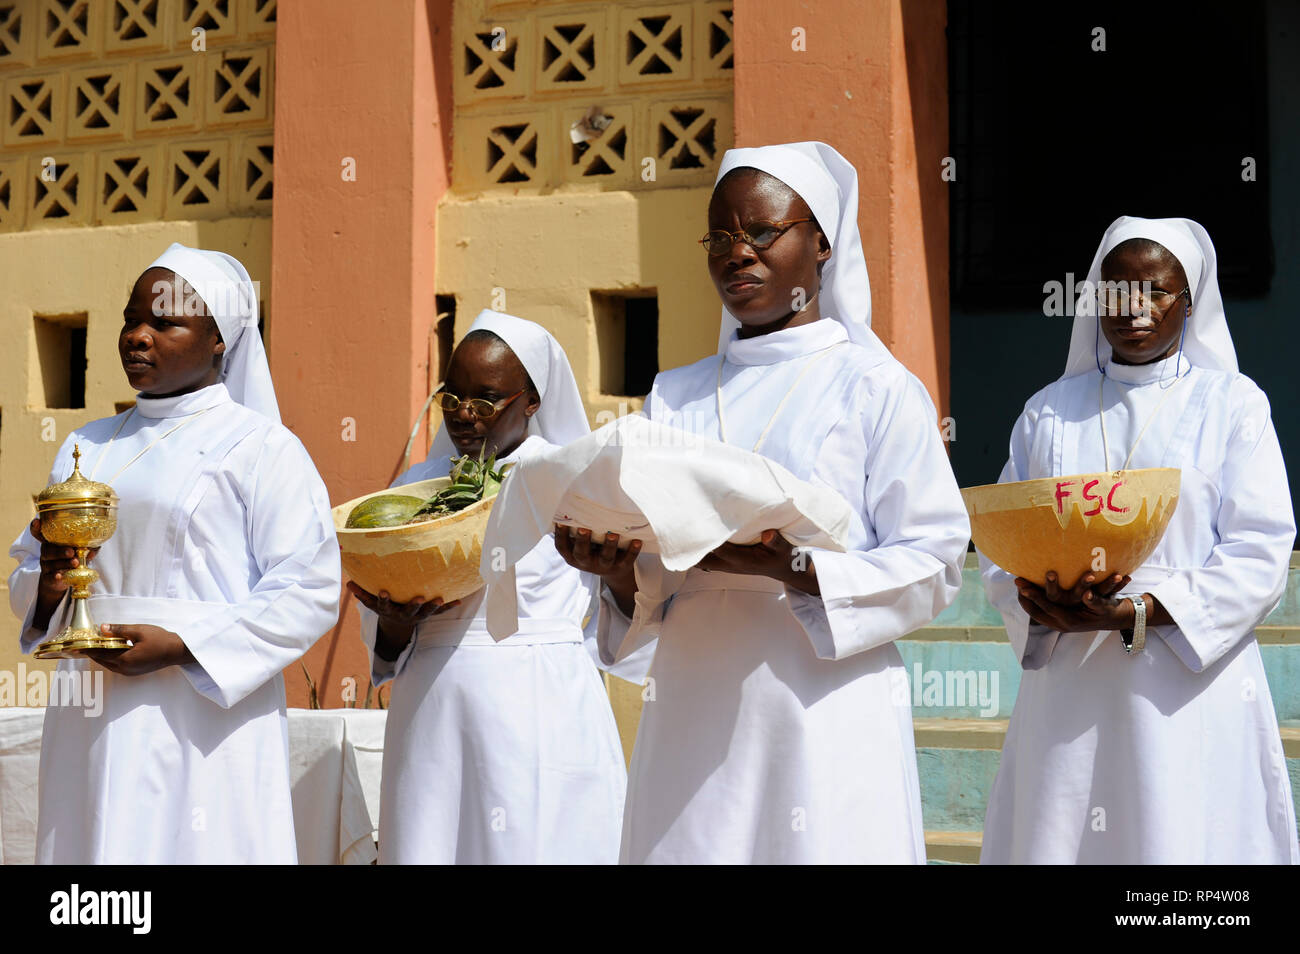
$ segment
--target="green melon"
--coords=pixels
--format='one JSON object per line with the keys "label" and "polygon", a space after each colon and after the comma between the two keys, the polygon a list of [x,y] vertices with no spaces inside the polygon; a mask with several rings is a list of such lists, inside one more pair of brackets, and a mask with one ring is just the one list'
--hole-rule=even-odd
{"label": "green melon", "polygon": [[366,499],[351,510],[344,526],[350,529],[368,529],[398,526],[406,523],[425,502],[420,498],[397,494],[385,494]]}

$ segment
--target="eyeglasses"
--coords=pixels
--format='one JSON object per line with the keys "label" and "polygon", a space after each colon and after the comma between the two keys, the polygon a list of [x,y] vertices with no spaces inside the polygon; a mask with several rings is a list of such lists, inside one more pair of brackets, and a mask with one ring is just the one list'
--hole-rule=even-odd
{"label": "eyeglasses", "polygon": [[466,405],[474,416],[480,420],[488,420],[499,414],[513,401],[528,389],[524,388],[510,397],[497,402],[493,402],[479,398],[464,400],[446,391],[440,391],[435,394],[435,401],[444,412],[455,412],[462,404]]}
{"label": "eyeglasses", "polygon": [[767,249],[787,230],[797,224],[813,221],[810,217],[798,219],[773,222],[761,220],[752,222],[739,232],[729,232],[725,230],[711,230],[699,241],[711,257],[717,257],[729,253],[736,240],[741,240],[755,249]]}
{"label": "eyeglasses", "polygon": [[1137,298],[1137,314],[1143,314],[1153,310],[1162,315],[1182,296],[1189,293],[1189,286],[1177,293],[1169,293],[1162,290],[1153,290],[1148,294],[1142,291],[1142,282],[1100,282],[1097,289],[1098,306],[1101,314],[1111,317],[1132,312],[1129,306],[1133,299]]}

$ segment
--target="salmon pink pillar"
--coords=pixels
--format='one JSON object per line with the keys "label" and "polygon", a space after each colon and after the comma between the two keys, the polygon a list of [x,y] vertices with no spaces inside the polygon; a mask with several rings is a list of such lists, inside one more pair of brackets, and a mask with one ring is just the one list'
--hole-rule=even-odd
{"label": "salmon pink pillar", "polygon": [[860,180],[859,224],[871,278],[874,329],[893,353],[925,383],[939,409],[947,407],[949,370],[948,297],[948,199],[943,172],[948,140],[946,14],[945,0],[735,0],[735,143],[742,146],[815,139],[831,143],[858,168]]}
{"label": "salmon pink pillar", "polygon": [[[305,444],[325,480],[334,504],[387,485],[397,472],[410,429],[429,390],[432,329],[435,318],[435,209],[449,182],[451,119],[451,0],[391,0],[369,5],[347,0],[281,0],[277,22],[272,257],[274,300],[268,327],[272,368],[284,422]],[[359,636],[355,602],[345,590],[340,624],[317,644],[304,660],[325,707],[344,705],[345,679],[353,677],[363,699],[369,670]],[[286,671],[290,705],[306,705],[307,694],[301,666]],[[418,461],[427,445],[420,440],[413,454]]]}

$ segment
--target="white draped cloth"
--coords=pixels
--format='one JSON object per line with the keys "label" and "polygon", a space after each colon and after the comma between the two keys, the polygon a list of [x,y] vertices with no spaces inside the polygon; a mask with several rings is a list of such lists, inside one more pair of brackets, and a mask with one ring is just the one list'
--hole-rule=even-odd
{"label": "white draped cloth", "polygon": [[[83,474],[112,485],[120,498],[117,529],[93,563],[101,578],[92,591],[90,611],[96,623],[153,623],[178,633],[197,662],[131,678],[108,672],[86,659],[60,660],[59,672],[103,678],[103,714],[92,718],[79,706],[49,706],[42,744],[37,859],[46,863],[292,863],[296,860],[282,669],[296,661],[338,618],[339,557],[326,490],[302,443],[278,422],[232,401],[224,383],[173,398],[138,398],[136,409],[111,445],[122,416],[97,420],[71,433],[56,456],[49,480],[61,481],[71,473],[73,443],[81,445]],[[39,543],[25,529],[9,551],[20,563],[9,579],[11,606],[22,623],[21,646],[27,652],[62,629],[67,617],[67,599],[45,631],[31,626],[39,574]],[[189,418],[132,464],[131,458]]]}
{"label": "white draped cloth", "polygon": [[[634,620],[623,617],[608,595],[602,600],[598,638],[608,659],[627,651],[626,641],[659,638],[630,771],[621,855],[625,862],[783,863],[788,862],[923,862],[925,857],[918,779],[905,671],[893,641],[928,622],[954,599],[961,585],[960,565],[969,535],[967,518],[936,428],[934,409],[922,385],[896,361],[850,341],[843,323],[826,319],[726,345],[721,392],[729,443],[750,450],[770,422],[774,424],[758,450],[802,479],[838,492],[852,509],[847,552],[809,548],[822,596],[812,597],[769,578],[692,570],[668,587],[659,558],[644,553],[637,559],[638,595]],[[651,420],[718,438],[716,386],[720,357],[659,374],[645,406]],[[809,361],[819,361],[816,371],[799,378]]]}
{"label": "white draped cloth", "polygon": [[[591,606],[594,582],[561,559],[550,536],[544,538],[515,565],[519,614],[517,632],[498,642],[487,633],[484,589],[462,600],[460,605],[423,621],[405,650],[391,664],[373,653],[378,616],[362,606],[362,637],[371,652],[373,682],[393,681],[386,733],[379,834],[381,863],[616,863],[627,775],[617,729],[600,675],[584,643],[583,622]],[[395,486],[448,474],[450,457],[430,457],[398,478]],[[548,445],[541,436],[529,436],[502,464],[525,459]]]}
{"label": "white draped cloth", "polygon": [[[1174,625],[1149,627],[1144,652],[1129,657],[1117,632],[1059,634],[1032,622],[1019,605],[1013,578],[981,557],[984,581],[1025,670],[989,802],[980,861],[987,863],[1128,863],[1199,864],[1300,862],[1292,797],[1279,730],[1254,629],[1282,598],[1295,528],[1285,468],[1265,394],[1237,368],[1215,276],[1213,248],[1201,227],[1185,220],[1122,219],[1111,226],[1093,263],[1094,284],[1103,255],[1125,238],[1149,237],[1176,253],[1189,276],[1194,303],[1184,353],[1142,367],[1116,364],[1105,347],[1100,355],[1105,381],[1094,363],[1095,317],[1077,318],[1067,375],[1032,396],[1014,427],[1000,483],[1118,468],[1138,440],[1130,468],[1181,468],[1180,498],[1164,537],[1121,595],[1152,594],[1174,619]],[[1112,460],[1103,460],[1102,419]]]}
{"label": "white draped cloth", "polygon": [[[618,535],[621,545],[640,539],[643,553],[656,555],[667,573],[662,582],[667,588],[679,583],[685,572],[723,543],[755,544],[766,529],[777,529],[792,545],[844,550],[851,518],[850,505],[834,491],[802,481],[771,459],[719,441],[629,414],[566,446],[549,448],[518,464],[503,485],[485,532],[480,572],[488,584],[488,631],[503,638],[516,627],[513,562],[554,531],[555,525],[589,529],[598,545],[607,533]],[[623,642],[617,665],[626,666],[631,657],[653,652],[652,642],[631,634]]]}

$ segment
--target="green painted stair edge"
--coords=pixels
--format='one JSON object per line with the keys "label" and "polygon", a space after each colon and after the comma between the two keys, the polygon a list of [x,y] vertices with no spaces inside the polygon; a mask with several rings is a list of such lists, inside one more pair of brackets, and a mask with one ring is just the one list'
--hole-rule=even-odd
{"label": "green painted stair edge", "polygon": [[[978,860],[978,841],[1008,725],[1008,720],[983,720],[915,719],[914,724],[928,857],[936,863],[970,863]],[[1300,812],[1300,722],[1279,727],[1298,816]]]}

